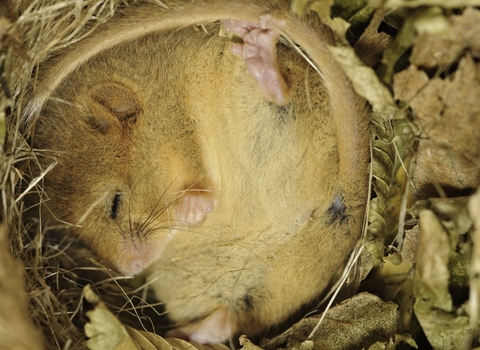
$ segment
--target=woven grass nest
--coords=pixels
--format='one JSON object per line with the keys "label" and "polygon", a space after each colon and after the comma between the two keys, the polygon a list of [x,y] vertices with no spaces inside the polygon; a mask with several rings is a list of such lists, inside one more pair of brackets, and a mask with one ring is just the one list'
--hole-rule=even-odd
{"label": "woven grass nest", "polygon": [[[357,294],[322,314],[305,318],[281,335],[255,345],[245,338],[239,339],[243,348],[374,349],[467,349],[479,346],[480,272],[480,194],[475,192],[480,180],[480,22],[479,1],[373,1],[292,1],[292,12],[316,11],[336,35],[335,56],[355,88],[371,105],[372,198],[369,207],[369,221],[357,251],[363,282]],[[163,310],[146,295],[142,280],[125,279],[104,268],[94,260],[85,258],[85,251],[68,240],[51,239],[48,228],[38,221],[26,219],[24,198],[30,191],[41,191],[42,177],[23,182],[26,167],[36,160],[39,150],[32,150],[29,141],[35,120],[25,120],[23,108],[35,86],[37,66],[79,40],[88,40],[100,24],[112,18],[118,9],[139,2],[126,0],[8,0],[0,4],[0,127],[1,143],[0,310],[0,349],[126,349],[187,348],[191,344],[175,339],[167,341],[152,333]],[[145,0],[162,8],[170,7],[176,1]]]}

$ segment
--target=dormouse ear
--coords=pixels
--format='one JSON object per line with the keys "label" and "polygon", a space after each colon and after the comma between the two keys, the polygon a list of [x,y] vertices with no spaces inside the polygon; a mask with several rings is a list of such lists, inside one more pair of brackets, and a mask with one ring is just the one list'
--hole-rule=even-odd
{"label": "dormouse ear", "polygon": [[89,95],[88,104],[93,115],[93,119],[89,122],[102,133],[106,133],[111,126],[119,122],[125,126],[135,122],[139,113],[141,112],[141,107],[140,102],[135,92],[130,88],[122,84],[114,82],[108,82],[95,85]]}

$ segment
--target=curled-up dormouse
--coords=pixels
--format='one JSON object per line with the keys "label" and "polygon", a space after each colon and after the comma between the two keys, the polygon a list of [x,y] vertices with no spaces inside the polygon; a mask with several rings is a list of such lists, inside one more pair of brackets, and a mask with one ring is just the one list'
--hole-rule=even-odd
{"label": "curled-up dormouse", "polygon": [[[53,157],[38,157],[44,168],[56,160],[57,166],[45,176],[44,190],[49,199],[42,204],[44,225],[73,224],[64,232],[81,240],[104,264],[125,275],[146,274],[159,300],[163,302],[175,327],[170,334],[205,343],[222,342],[237,334],[256,335],[285,319],[320,296],[344,266],[361,233],[367,199],[369,148],[368,115],[364,104],[328,52],[331,34],[314,15],[298,17],[290,12],[288,2],[260,2],[252,1],[176,2],[166,9],[150,3],[137,2],[121,10],[87,37],[40,65],[37,84],[26,106],[26,117],[35,122],[34,148],[50,150]],[[231,35],[218,35],[220,27]],[[40,170],[32,166],[33,177]]]}

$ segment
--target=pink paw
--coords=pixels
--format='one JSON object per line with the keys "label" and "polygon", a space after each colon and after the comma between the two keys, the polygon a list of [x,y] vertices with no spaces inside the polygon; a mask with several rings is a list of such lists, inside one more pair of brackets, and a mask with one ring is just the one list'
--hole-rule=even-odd
{"label": "pink paw", "polygon": [[199,322],[186,326],[177,328],[167,332],[166,337],[184,339],[202,344],[215,344],[224,342],[233,336],[235,330],[229,320],[228,308],[220,308]]}
{"label": "pink paw", "polygon": [[234,44],[232,47],[232,53],[244,59],[248,70],[256,80],[260,88],[264,93],[268,100],[278,105],[283,105],[288,102],[289,94],[289,88],[280,71],[276,55],[276,44],[280,34],[279,30],[286,25],[283,21],[276,20],[268,16],[262,16],[259,23],[248,22],[237,20],[223,20],[222,23],[225,30],[238,34],[243,40],[244,44]]}
{"label": "pink paw", "polygon": [[202,223],[206,218],[207,214],[211,212],[215,205],[215,200],[210,195],[210,193],[203,190],[198,190],[190,189],[175,203],[174,216],[178,223],[188,225],[196,225]]}

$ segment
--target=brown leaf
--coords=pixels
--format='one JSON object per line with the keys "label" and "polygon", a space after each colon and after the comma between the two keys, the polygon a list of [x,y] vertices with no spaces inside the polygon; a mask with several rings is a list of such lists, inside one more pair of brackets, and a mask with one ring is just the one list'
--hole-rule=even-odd
{"label": "brown leaf", "polygon": [[261,350],[261,348],[252,343],[245,335],[243,335],[239,338],[239,342],[242,346],[241,350]]}
{"label": "brown leaf", "polygon": [[[418,146],[417,165],[413,180],[416,190],[414,194],[418,198],[427,198],[431,196],[448,196],[461,194],[460,190],[474,188],[480,185],[480,105],[477,100],[480,93],[479,65],[471,56],[479,56],[480,38],[477,33],[480,29],[480,11],[467,8],[461,16],[452,16],[448,18],[436,16],[426,19],[422,25],[422,18],[417,19],[416,26],[420,33],[414,44],[411,58],[412,66],[394,76],[394,97],[407,103],[412,109],[416,122],[421,129],[420,141]],[[436,76],[430,79],[426,73],[417,67],[431,68],[439,66],[443,69],[455,63],[459,59],[457,69],[445,77]],[[432,23],[440,23],[437,28]],[[465,56],[459,57],[466,52]]]}
{"label": "brown leaf", "polygon": [[393,86],[394,92],[394,99],[400,100],[411,103],[411,102],[420,92],[426,86],[429,81],[428,75],[424,72],[420,70],[414,65],[410,65],[407,69],[400,72],[394,76],[394,82]]}
{"label": "brown leaf", "polygon": [[382,21],[387,11],[388,10],[382,8],[376,10],[370,23],[354,46],[355,52],[365,64],[370,67],[373,67],[380,63],[384,50],[392,43],[392,37],[382,32],[378,32],[378,28]]}
{"label": "brown leaf", "polygon": [[420,297],[424,300],[427,300],[432,307],[439,308],[448,312],[452,311],[452,301],[448,289],[448,283],[450,276],[447,265],[450,252],[450,241],[447,233],[434,213],[430,210],[424,210],[420,212],[419,223],[421,231],[416,260],[416,269],[415,292],[417,296],[417,302]]}
{"label": "brown leaf", "polygon": [[417,345],[413,339],[409,334],[402,335],[396,334],[393,339],[391,339],[387,342],[378,342],[371,346],[368,350],[395,350],[399,348],[404,348],[398,346],[403,343],[406,344],[412,348],[418,349]]}
{"label": "brown leaf", "polygon": [[[397,330],[397,305],[393,303],[384,301],[370,293],[360,293],[327,311],[326,317],[318,330],[310,340],[313,341],[313,349],[340,349],[365,348],[379,341],[387,341],[394,336]],[[304,347],[308,347],[308,343],[305,342],[319,321],[319,317],[304,318],[283,334],[273,340],[265,347],[270,348],[274,344],[290,349]]]}
{"label": "brown leaf", "polygon": [[440,32],[431,33],[427,31],[419,35],[413,48],[410,60],[413,64],[427,68],[438,67],[445,67],[457,61],[467,48],[471,50],[476,57],[480,56],[480,37],[479,35],[480,11],[471,8],[467,8],[462,15],[450,17],[446,28]]}
{"label": "brown leaf", "polygon": [[408,102],[414,113],[417,124],[421,127],[422,133],[418,151],[417,164],[413,181],[417,188],[417,197],[424,197],[437,195],[437,190],[432,186],[439,185],[447,190],[451,188],[455,189],[476,188],[480,183],[480,105],[477,100],[480,95],[480,81],[476,73],[480,69],[470,55],[462,58],[456,71],[450,78],[444,79],[438,77],[428,80],[426,73],[413,66],[397,74],[394,83],[395,98]]}
{"label": "brown leaf", "polygon": [[431,210],[422,210],[420,214],[420,241],[417,253],[417,268],[414,280],[414,290],[415,298],[414,311],[430,343],[434,349],[470,349],[473,336],[472,329],[469,325],[468,318],[453,308],[452,299],[449,292],[449,285],[450,273],[448,269],[449,258],[451,251],[451,243],[448,235],[440,221]]}
{"label": "brown leaf", "polygon": [[[220,344],[206,345],[193,342],[188,342],[184,340],[176,338],[166,338],[165,340],[170,344],[173,349],[174,350],[229,350],[230,348],[223,344]],[[160,338],[157,334],[155,337],[159,337]],[[250,348],[250,350],[253,350],[253,348]]]}
{"label": "brown leaf", "polygon": [[419,243],[420,229],[418,225],[409,230],[405,230],[405,234],[404,241],[401,253],[402,261],[405,262],[410,262],[415,263],[415,259]]}
{"label": "brown leaf", "polygon": [[7,243],[6,232],[3,225],[0,225],[0,348],[6,350],[32,350],[43,349],[43,340],[41,334],[33,325],[31,320],[28,316],[27,303],[27,298],[24,287],[23,280],[23,265],[13,258]]}
{"label": "brown leaf", "polygon": [[396,111],[397,109],[396,105],[389,90],[383,85],[376,75],[374,70],[364,64],[356,55],[352,47],[329,47],[330,51],[335,59],[342,67],[348,77],[352,82],[354,88],[357,93],[366,99],[372,104],[374,111]]}
{"label": "brown leaf", "polygon": [[142,349],[136,345],[125,328],[120,322],[106,307],[99,299],[97,295],[96,295],[88,284],[84,289],[84,295],[86,300],[95,306],[92,311],[87,312],[90,322],[85,325],[85,333],[88,338],[87,345],[90,350],[119,350]]}

